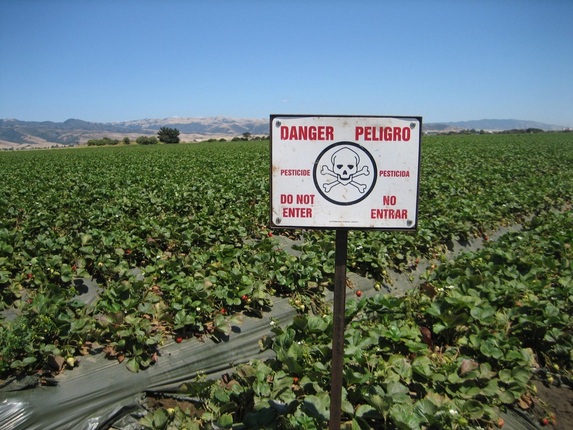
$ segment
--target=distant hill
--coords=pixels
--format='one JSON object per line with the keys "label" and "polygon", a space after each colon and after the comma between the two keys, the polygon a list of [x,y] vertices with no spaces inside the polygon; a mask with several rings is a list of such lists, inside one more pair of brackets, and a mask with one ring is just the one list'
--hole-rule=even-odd
{"label": "distant hill", "polygon": [[542,123],[533,121],[510,119],[484,119],[480,120],[463,121],[455,122],[431,123],[424,123],[423,126],[425,132],[434,131],[442,131],[477,130],[493,131],[516,130],[523,130],[531,128],[535,128],[547,131],[558,131],[567,128],[567,127]]}
{"label": "distant hill", "polygon": [[237,136],[247,132],[255,135],[262,134],[268,135],[269,131],[269,121],[266,119],[243,119],[220,117],[194,118],[175,117],[163,119],[147,119],[116,123],[112,125],[130,128],[138,128],[143,131],[151,132],[155,134],[161,127],[165,126],[178,129],[182,134],[219,135]]}
{"label": "distant hill", "polygon": [[42,122],[28,121],[21,121],[14,119],[0,119],[0,149],[63,146],[69,146],[83,144],[92,139],[100,139],[104,137],[115,139],[121,139],[128,137],[134,140],[140,136],[156,135],[158,130],[164,126],[176,128],[181,132],[180,138],[185,141],[205,140],[211,138],[225,138],[229,139],[247,132],[253,135],[268,135],[268,119],[242,119],[218,117],[206,118],[178,118],[148,119],[122,122],[106,123],[87,122],[77,119],[69,119],[61,123],[46,121]]}
{"label": "distant hill", "polygon": [[82,144],[91,139],[100,139],[104,137],[117,138],[129,137],[134,140],[139,136],[156,135],[158,130],[164,126],[178,129],[181,133],[180,137],[184,141],[204,140],[212,137],[221,138],[231,138],[247,132],[253,135],[268,135],[268,119],[240,119],[219,117],[203,118],[177,118],[147,119],[123,122],[105,123],[88,122],[77,119],[69,119],[61,123],[46,121],[42,122],[28,121],[21,121],[14,119],[0,119],[0,148],[23,146],[27,147],[66,146]]}
{"label": "distant hill", "polygon": [[[127,136],[133,140],[140,136],[156,135],[157,131],[164,126],[179,129],[182,141],[206,140],[210,138],[223,138],[230,139],[248,132],[254,135],[269,135],[269,119],[244,119],[221,117],[191,118],[187,117],[175,117],[162,119],[146,119],[122,122],[104,123],[89,122],[78,119],[69,119],[63,122],[52,122],[20,121],[16,119],[0,119],[0,149],[60,146],[70,146],[83,144],[89,140],[107,137],[120,140]],[[423,123],[424,131],[431,132],[457,131],[465,129],[496,131],[518,129],[537,128],[548,131],[561,130],[565,127],[546,124],[533,121],[483,119],[485,120],[436,123]]]}
{"label": "distant hill", "polygon": [[30,146],[56,146],[63,145],[67,146],[80,144],[87,140],[109,134],[136,132],[127,127],[110,124],[88,122],[76,119],[69,119],[62,123],[46,121],[42,122],[26,121],[21,121],[13,119],[0,120],[0,141]]}

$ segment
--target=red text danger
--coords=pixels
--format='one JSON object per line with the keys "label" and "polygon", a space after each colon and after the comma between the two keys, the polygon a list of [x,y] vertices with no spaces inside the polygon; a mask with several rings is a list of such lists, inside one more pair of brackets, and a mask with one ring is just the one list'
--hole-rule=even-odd
{"label": "red text danger", "polygon": [[280,126],[280,132],[281,140],[308,140],[312,141],[317,140],[334,140],[334,126]]}

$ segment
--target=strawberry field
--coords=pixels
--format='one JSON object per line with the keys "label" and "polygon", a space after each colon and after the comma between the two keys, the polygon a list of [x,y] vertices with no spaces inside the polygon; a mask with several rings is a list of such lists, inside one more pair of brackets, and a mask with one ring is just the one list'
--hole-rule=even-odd
{"label": "strawberry field", "polygon": [[[53,360],[72,373],[78,357],[100,344],[108,357],[125,363],[130,371],[142,371],[158,362],[163,344],[188,341],[192,337],[217,340],[228,335],[244,315],[263,319],[277,297],[287,297],[298,314],[290,326],[269,326],[269,335],[260,345],[275,352],[275,358],[241,365],[225,381],[197,379],[182,385],[181,394],[197,399],[197,410],[157,408],[140,421],[145,428],[324,428],[328,418],[331,315],[323,290],[331,288],[334,265],[334,232],[314,230],[269,231],[269,142],[234,142],[206,144],[95,148],[0,153],[0,381],[21,375],[54,373]],[[391,273],[409,274],[425,261],[429,266],[419,286],[401,297],[379,294],[352,300],[347,305],[343,413],[347,428],[475,428],[495,425],[505,405],[531,406],[535,398],[531,377],[568,380],[573,362],[573,249],[573,133],[548,133],[540,134],[425,137],[422,146],[418,230],[413,233],[349,231],[348,269],[373,280],[381,291],[389,285]],[[478,239],[483,240],[484,248],[447,259],[448,249]],[[297,240],[297,255],[285,252],[278,235]],[[88,303],[80,294],[91,279],[97,282],[96,294]],[[520,224],[522,228],[490,241],[490,236],[501,228]]]}

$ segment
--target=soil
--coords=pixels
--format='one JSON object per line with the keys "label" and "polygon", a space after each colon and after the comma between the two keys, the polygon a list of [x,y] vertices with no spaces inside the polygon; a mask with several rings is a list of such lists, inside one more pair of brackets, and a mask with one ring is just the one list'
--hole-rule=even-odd
{"label": "soil", "polygon": [[146,397],[146,405],[149,410],[154,410],[160,408],[164,408],[166,409],[178,407],[183,410],[187,410],[193,415],[200,416],[204,411],[197,408],[194,403],[186,400],[182,400],[174,398],[151,394]]}
{"label": "soil", "polygon": [[556,420],[556,424],[548,427],[555,430],[573,430],[573,389],[564,385],[559,386],[553,385],[549,385],[540,381],[534,381],[537,388],[537,394],[539,398],[533,409],[533,415],[539,423],[549,414],[554,413]]}

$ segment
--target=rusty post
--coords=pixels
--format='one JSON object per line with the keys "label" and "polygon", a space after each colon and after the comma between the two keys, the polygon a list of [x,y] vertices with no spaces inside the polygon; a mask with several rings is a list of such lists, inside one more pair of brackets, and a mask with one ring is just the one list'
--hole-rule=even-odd
{"label": "rusty post", "polygon": [[330,415],[329,430],[339,430],[341,425],[341,415],[343,368],[344,346],[345,312],[346,286],[347,244],[348,230],[344,229],[336,229],[336,238],[334,288],[333,317],[333,328],[332,351],[331,370]]}

